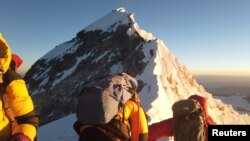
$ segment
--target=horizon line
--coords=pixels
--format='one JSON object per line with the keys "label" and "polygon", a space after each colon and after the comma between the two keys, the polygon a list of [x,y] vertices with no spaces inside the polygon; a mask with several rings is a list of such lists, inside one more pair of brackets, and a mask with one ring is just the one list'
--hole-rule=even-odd
{"label": "horizon line", "polygon": [[218,76],[250,76],[250,71],[230,71],[222,70],[206,71],[198,71],[190,70],[190,73],[194,75],[203,75]]}

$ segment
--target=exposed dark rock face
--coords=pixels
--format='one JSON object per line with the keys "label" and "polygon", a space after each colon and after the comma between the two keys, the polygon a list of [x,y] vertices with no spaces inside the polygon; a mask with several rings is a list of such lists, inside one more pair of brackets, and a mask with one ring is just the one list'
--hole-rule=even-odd
{"label": "exposed dark rock face", "polygon": [[[130,25],[123,25],[118,26],[116,31],[112,32],[107,32],[100,30],[85,32],[84,30],[78,33],[75,38],[67,43],[71,43],[75,42],[73,46],[71,46],[63,56],[52,58],[49,60],[41,59],[36,62],[26,74],[24,78],[29,87],[30,92],[33,96],[34,102],[41,119],[40,125],[42,125],[72,113],[74,114],[78,96],[85,83],[89,81],[110,73],[112,66],[120,64],[123,70],[124,71],[134,76],[143,72],[146,65],[146,63],[142,61],[145,56],[142,50],[142,44],[146,42],[137,34],[129,35],[125,32],[130,28]],[[66,72],[75,66],[75,68],[71,74],[64,78],[63,77]],[[143,82],[139,81],[139,89],[143,87]],[[83,58],[85,54],[89,56],[81,60],[78,58]],[[55,83],[60,79],[61,83]],[[61,48],[59,46],[55,48]]]}

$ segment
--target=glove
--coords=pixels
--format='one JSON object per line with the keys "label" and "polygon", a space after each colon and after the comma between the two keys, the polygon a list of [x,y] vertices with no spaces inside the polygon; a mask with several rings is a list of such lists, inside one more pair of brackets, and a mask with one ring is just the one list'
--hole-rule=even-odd
{"label": "glove", "polygon": [[18,134],[15,134],[11,137],[10,141],[31,141],[27,136],[22,133],[16,133]]}
{"label": "glove", "polygon": [[79,136],[80,133],[80,129],[82,125],[83,124],[79,121],[76,121],[73,125],[73,127],[75,131]]}

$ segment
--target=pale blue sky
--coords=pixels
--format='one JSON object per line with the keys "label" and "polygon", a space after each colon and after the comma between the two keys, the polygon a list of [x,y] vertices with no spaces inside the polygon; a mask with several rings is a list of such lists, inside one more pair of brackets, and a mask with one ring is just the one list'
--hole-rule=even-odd
{"label": "pale blue sky", "polygon": [[5,37],[12,49],[12,52],[20,55],[23,59],[24,63],[21,69],[23,70],[27,68],[57,45],[73,38],[75,34],[96,20],[107,14],[113,9],[123,7],[128,11],[135,14],[135,19],[141,28],[151,33],[156,37],[164,41],[171,52],[192,72],[210,72],[214,71],[227,72],[239,72],[243,73],[250,72],[250,0],[35,0],[7,0],[0,0],[0,31]]}

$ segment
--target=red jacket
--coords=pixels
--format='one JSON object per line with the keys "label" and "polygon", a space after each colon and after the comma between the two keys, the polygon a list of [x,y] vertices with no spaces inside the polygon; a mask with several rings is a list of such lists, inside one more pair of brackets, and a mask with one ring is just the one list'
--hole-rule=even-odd
{"label": "red jacket", "polygon": [[[149,141],[155,141],[159,138],[163,137],[167,137],[174,136],[174,130],[176,122],[176,119],[174,118],[171,118],[155,123],[149,126]],[[193,95],[188,99],[194,99],[198,101],[203,108],[205,116],[205,118],[207,125],[210,125],[215,124],[215,123],[212,118],[208,115],[207,110],[207,102],[205,98],[197,95]]]}

